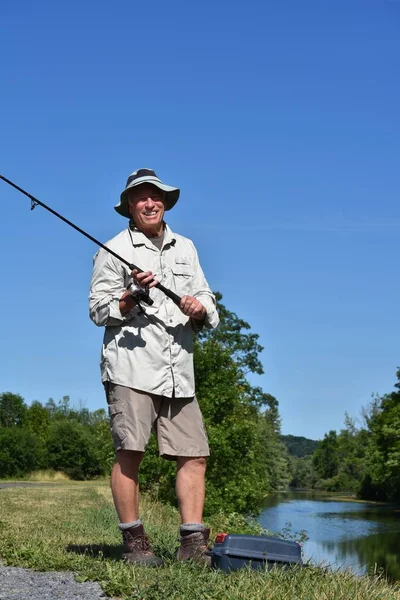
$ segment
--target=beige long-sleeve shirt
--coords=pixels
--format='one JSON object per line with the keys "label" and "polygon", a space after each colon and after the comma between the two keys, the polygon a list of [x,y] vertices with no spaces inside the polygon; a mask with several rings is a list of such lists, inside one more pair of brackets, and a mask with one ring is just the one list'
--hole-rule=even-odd
{"label": "beige long-sleeve shirt", "polygon": [[[174,302],[156,288],[150,288],[150,295],[155,304],[151,306],[143,304],[145,314],[140,313],[139,307],[135,306],[128,314],[122,315],[119,308],[119,300],[132,280],[129,268],[102,248],[95,254],[89,301],[90,317],[96,325],[105,327],[101,358],[101,381],[110,381],[117,384],[168,397],[192,397],[195,393],[193,362],[193,327],[191,319],[184,315]],[[146,271],[152,271],[155,278],[167,288],[175,292],[180,296],[189,295],[196,297],[206,309],[205,327],[217,327],[219,320],[215,300],[201,268],[196,250],[191,240],[174,233],[166,224],[161,251],[140,231],[127,228],[105,245],[127,260]]]}

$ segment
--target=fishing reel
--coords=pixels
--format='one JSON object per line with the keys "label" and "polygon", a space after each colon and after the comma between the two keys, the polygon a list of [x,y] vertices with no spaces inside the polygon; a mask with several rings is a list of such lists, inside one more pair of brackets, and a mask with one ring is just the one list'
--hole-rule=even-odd
{"label": "fishing reel", "polygon": [[134,300],[138,303],[142,302],[150,306],[154,304],[154,301],[150,298],[149,291],[148,287],[144,288],[138,285],[134,282],[131,282],[127,289]]}

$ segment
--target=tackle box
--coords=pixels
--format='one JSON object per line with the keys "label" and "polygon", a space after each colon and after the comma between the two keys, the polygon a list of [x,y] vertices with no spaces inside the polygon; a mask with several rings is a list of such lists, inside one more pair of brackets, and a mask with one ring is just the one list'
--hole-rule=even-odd
{"label": "tackle box", "polygon": [[236,570],[246,565],[254,569],[268,569],[273,567],[274,565],[279,566],[302,565],[301,546],[298,542],[290,541],[275,537],[266,536],[231,534],[217,534],[214,547],[211,551],[211,564],[213,568],[221,569],[226,572]]}

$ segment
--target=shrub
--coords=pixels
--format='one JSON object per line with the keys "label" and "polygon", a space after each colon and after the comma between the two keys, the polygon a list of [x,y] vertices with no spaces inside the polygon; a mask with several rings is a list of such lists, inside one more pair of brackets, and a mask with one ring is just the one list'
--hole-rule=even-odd
{"label": "shrub", "polygon": [[14,427],[9,428],[0,428],[0,477],[20,477],[33,470],[41,460],[43,453],[43,449],[38,439],[29,431],[22,428]]}
{"label": "shrub", "polygon": [[62,420],[51,423],[47,445],[49,467],[53,469],[65,472],[72,479],[82,480],[101,475],[104,473],[99,460],[99,449],[94,436],[84,425],[74,421]]}

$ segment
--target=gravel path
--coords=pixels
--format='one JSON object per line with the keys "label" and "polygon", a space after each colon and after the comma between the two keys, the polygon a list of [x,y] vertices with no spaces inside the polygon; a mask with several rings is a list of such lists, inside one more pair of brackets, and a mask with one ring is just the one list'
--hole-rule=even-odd
{"label": "gravel path", "polygon": [[[4,566],[0,562],[0,600],[104,600],[108,598],[97,583],[89,582],[77,583],[72,572],[38,572],[28,569]],[[58,483],[26,482],[0,482],[0,488],[27,487],[54,487]]]}
{"label": "gravel path", "polygon": [[39,572],[17,567],[8,567],[0,565],[0,600],[104,600],[108,598],[101,589],[99,584],[91,582],[77,583],[74,578],[74,574],[67,572]]}

